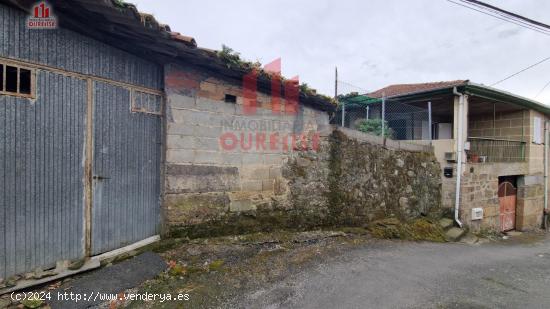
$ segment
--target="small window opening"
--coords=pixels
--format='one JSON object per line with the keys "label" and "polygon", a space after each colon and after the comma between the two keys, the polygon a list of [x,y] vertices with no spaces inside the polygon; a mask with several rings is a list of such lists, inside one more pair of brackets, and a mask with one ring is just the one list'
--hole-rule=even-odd
{"label": "small window opening", "polygon": [[32,96],[34,87],[32,85],[34,81],[33,77],[33,73],[32,69],[9,65],[0,63],[0,92],[5,94],[14,95],[19,95],[27,97]]}
{"label": "small window opening", "polygon": [[16,67],[8,66],[6,66],[6,76],[5,91],[8,92],[17,92],[17,77],[18,71]]}
{"label": "small window opening", "polygon": [[31,71],[26,69],[20,69],[19,78],[19,92],[22,94],[31,94]]}
{"label": "small window opening", "polygon": [[228,103],[236,103],[237,101],[237,97],[235,95],[225,94],[225,99],[224,101]]}

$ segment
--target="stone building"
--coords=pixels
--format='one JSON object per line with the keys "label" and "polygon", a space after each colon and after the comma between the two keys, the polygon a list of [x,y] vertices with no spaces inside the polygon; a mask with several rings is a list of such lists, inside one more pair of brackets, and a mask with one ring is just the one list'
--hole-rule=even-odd
{"label": "stone building", "polygon": [[97,267],[103,260],[158,240],[161,235],[176,234],[198,236],[272,230],[276,228],[304,229],[330,225],[363,225],[373,220],[391,216],[405,219],[438,212],[440,207],[440,182],[436,175],[440,167],[430,147],[402,142],[383,144],[375,137],[335,130],[328,122],[335,109],[333,100],[280,75],[277,61],[265,67],[242,60],[228,48],[216,51],[197,47],[196,41],[161,24],[150,15],[138,12],[135,6],[118,1],[54,0],[36,3],[28,0],[6,0],[0,6],[0,176],[0,294]]}
{"label": "stone building", "polygon": [[[127,247],[155,241],[163,231],[163,223],[192,222],[197,219],[179,216],[163,209],[179,211],[171,206],[189,200],[204,213],[219,206],[215,200],[192,195],[200,193],[275,191],[280,177],[281,158],[286,149],[279,145],[263,154],[223,153],[218,142],[225,126],[232,126],[232,122],[269,122],[277,118],[264,110],[271,94],[272,76],[260,68],[250,88],[260,103],[259,112],[242,117],[243,76],[253,70],[250,64],[236,59],[234,54],[226,53],[227,59],[215,51],[198,48],[194,39],[171,31],[167,25],[159,24],[151,15],[139,13],[134,6],[117,1],[50,1],[46,3],[14,0],[0,2],[0,127],[0,276],[0,288],[23,287],[46,278],[51,279],[99,266],[100,260]],[[330,99],[308,92],[300,91],[296,83],[281,81],[281,89],[294,94],[292,98],[294,111],[284,130],[289,134],[289,145],[304,132],[314,132],[327,127],[329,114],[333,106]],[[253,208],[247,201],[260,198],[234,194],[216,195],[219,200],[228,199],[227,205],[232,211]],[[285,96],[279,96],[283,115],[286,105]],[[263,147],[269,139],[254,136]]]}
{"label": "stone building", "polygon": [[[425,145],[432,145],[441,167],[442,191],[442,206],[455,213],[457,222],[476,230],[485,228],[498,231],[538,229],[542,226],[548,195],[547,187],[548,143],[545,139],[548,135],[548,122],[550,115],[550,106],[510,93],[464,80],[446,82],[391,85],[365,95],[352,98],[349,102],[366,102],[363,105],[349,105],[345,125],[351,127],[360,119],[365,119],[365,109],[370,108],[371,118],[379,117],[381,101],[386,105],[386,121],[388,129],[396,133],[394,138]],[[399,110],[394,114],[390,111],[397,106]]]}
{"label": "stone building", "polygon": [[294,152],[311,150],[319,142],[321,133],[325,135],[329,132],[329,115],[326,111],[333,107],[329,103],[305,106],[301,100],[295,112],[287,113],[288,106],[286,98],[281,98],[280,111],[274,111],[271,92],[256,91],[257,107],[247,113],[246,99],[243,95],[243,86],[241,80],[229,80],[219,75],[205,73],[184,63],[165,66],[166,117],[166,181],[165,186],[166,224],[185,228],[214,219],[222,219],[226,214],[254,210],[260,205],[269,204],[272,199],[285,194],[286,185],[282,175],[283,164]]}

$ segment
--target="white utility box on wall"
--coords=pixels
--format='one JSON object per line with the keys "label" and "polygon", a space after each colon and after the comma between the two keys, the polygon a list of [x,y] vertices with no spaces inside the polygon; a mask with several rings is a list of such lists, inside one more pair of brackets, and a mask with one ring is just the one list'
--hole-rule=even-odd
{"label": "white utility box on wall", "polygon": [[479,220],[483,219],[483,208],[473,208],[471,214],[472,220]]}

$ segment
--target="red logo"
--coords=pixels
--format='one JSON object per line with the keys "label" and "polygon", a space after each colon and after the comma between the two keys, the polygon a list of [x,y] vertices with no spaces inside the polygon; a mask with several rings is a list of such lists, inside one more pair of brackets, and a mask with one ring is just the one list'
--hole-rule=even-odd
{"label": "red logo", "polygon": [[34,7],[34,17],[37,18],[47,18],[51,15],[49,15],[50,11],[50,8],[46,6],[45,2],[40,3]]}
{"label": "red logo", "polygon": [[53,29],[57,28],[57,18],[51,13],[51,9],[49,5],[45,2],[39,2],[34,6],[32,11],[33,15],[28,17],[27,22],[27,27],[30,29]]}
{"label": "red logo", "polygon": [[[281,67],[281,58],[278,58],[264,66],[264,71],[270,74],[271,80],[271,109],[274,114],[278,114],[282,113],[282,108],[284,105],[284,114],[289,115],[295,115],[298,110],[299,88],[299,78],[296,76],[289,80],[284,80],[284,98],[281,95],[282,86]],[[243,77],[243,111],[245,115],[256,114],[258,104],[257,99],[257,88],[258,70],[253,70]],[[282,104],[282,99],[285,100],[285,104]]]}
{"label": "red logo", "polygon": [[[261,102],[270,104],[272,114],[279,117],[237,117],[222,123],[225,132],[219,137],[219,143],[222,149],[226,151],[238,150],[242,152],[280,152],[284,153],[296,151],[318,151],[321,135],[305,123],[301,129],[294,130],[293,120],[298,116],[299,84],[298,76],[286,80],[281,77],[281,59],[279,58],[264,66],[264,71],[269,74],[271,93],[269,102]],[[243,115],[256,115],[258,107],[258,101],[257,82],[260,72],[257,70],[253,70],[243,77]],[[284,90],[284,95],[280,94]]]}

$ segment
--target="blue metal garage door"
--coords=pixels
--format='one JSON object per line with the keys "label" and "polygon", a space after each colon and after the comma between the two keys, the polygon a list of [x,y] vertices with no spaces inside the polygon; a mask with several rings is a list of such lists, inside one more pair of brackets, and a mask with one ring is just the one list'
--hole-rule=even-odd
{"label": "blue metal garage door", "polygon": [[95,255],[121,247],[158,234],[160,219],[160,193],[161,121],[160,117],[161,97],[157,95],[145,94],[103,82],[94,82],[93,179],[92,233],[91,254]]}
{"label": "blue metal garage door", "polygon": [[38,267],[47,268],[55,266],[56,261],[80,258],[84,256],[84,172],[83,163],[85,139],[86,101],[86,81],[81,79],[44,71],[36,71],[37,79],[36,100],[8,95],[0,95],[0,278],[6,278],[12,275],[30,271]]}

